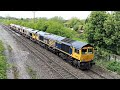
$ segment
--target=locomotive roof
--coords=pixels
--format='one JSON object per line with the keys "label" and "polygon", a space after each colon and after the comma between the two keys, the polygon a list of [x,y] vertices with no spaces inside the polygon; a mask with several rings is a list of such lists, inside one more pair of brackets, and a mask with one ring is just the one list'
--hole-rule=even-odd
{"label": "locomotive roof", "polygon": [[61,40],[62,43],[69,46],[73,46],[74,48],[78,49],[78,50],[87,45],[91,46],[93,46],[87,43],[82,42],[73,40],[68,38],[63,38],[65,39]]}
{"label": "locomotive roof", "polygon": [[43,34],[43,31],[39,31],[38,30],[37,35],[41,35],[42,32]]}
{"label": "locomotive roof", "polygon": [[47,35],[46,36],[46,37],[52,39],[53,40],[60,41],[66,37],[62,37],[54,34],[49,34]]}
{"label": "locomotive roof", "polygon": [[76,41],[72,43],[72,46],[79,50],[80,49],[87,45],[91,46],[93,45],[90,45],[90,44],[78,41]]}
{"label": "locomotive roof", "polygon": [[34,29],[28,28],[24,29],[30,32],[34,31],[32,30]]}
{"label": "locomotive roof", "polygon": [[22,29],[29,29],[27,27],[23,27],[22,25]]}
{"label": "locomotive roof", "polygon": [[14,26],[16,24],[11,24],[9,25]]}
{"label": "locomotive roof", "polygon": [[[50,39],[58,41],[69,46],[73,46],[75,48],[79,50],[79,49],[83,48],[83,47],[88,45],[93,47],[93,46],[87,43],[82,42],[69,39],[69,38],[64,37],[53,34],[41,31],[32,29],[31,28],[23,27],[24,28],[25,28],[30,31],[34,33],[38,32],[36,33],[44,37],[47,37],[49,39],[50,37]],[[19,25],[12,24],[10,25],[15,25],[17,27],[22,27]]]}
{"label": "locomotive roof", "polygon": [[75,41],[76,40],[73,40],[69,38],[64,38],[66,39],[60,40],[63,42],[71,44],[71,43]]}
{"label": "locomotive roof", "polygon": [[44,31],[40,31],[36,34],[39,34],[47,38],[61,42],[66,45],[75,47],[76,49],[80,49],[84,46],[88,44],[83,42],[72,40],[68,38],[56,35],[50,33],[42,32]]}
{"label": "locomotive roof", "polygon": [[22,27],[19,25],[13,25],[20,28]]}
{"label": "locomotive roof", "polygon": [[35,30],[33,28],[31,32],[34,33],[39,32],[39,30]]}
{"label": "locomotive roof", "polygon": [[58,36],[60,37],[56,40],[58,41],[59,41],[59,42],[65,38],[65,37]]}
{"label": "locomotive roof", "polygon": [[45,37],[53,40],[60,41],[66,37],[64,37],[53,34],[41,31],[40,31],[38,32],[37,33],[37,34]]}
{"label": "locomotive roof", "polygon": [[40,31],[36,33],[42,36],[43,36],[47,33],[46,32]]}

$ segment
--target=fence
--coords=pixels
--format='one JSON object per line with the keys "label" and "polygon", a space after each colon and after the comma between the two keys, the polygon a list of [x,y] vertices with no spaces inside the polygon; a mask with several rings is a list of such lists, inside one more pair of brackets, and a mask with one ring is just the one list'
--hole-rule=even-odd
{"label": "fence", "polygon": [[112,54],[108,56],[107,59],[110,60],[114,60],[120,62],[120,56],[118,55]]}
{"label": "fence", "polygon": [[106,56],[103,58],[99,53],[95,52],[95,57],[96,59],[107,60],[109,61],[112,60],[120,62],[120,55],[112,54],[110,54]]}

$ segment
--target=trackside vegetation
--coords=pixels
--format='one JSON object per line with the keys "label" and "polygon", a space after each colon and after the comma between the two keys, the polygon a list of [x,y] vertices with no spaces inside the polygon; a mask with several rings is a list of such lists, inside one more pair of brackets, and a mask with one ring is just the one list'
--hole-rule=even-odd
{"label": "trackside vegetation", "polygon": [[98,60],[100,61],[96,60],[96,64],[104,68],[105,68],[114,72],[118,72],[116,73],[120,74],[120,62],[114,61],[116,60],[109,61],[103,60],[105,61],[101,60]]}
{"label": "trackside vegetation", "polygon": [[5,58],[4,51],[5,49],[3,45],[2,41],[0,41],[0,79],[7,79],[6,71],[7,69],[6,56]]}
{"label": "trackside vegetation", "polygon": [[[4,19],[4,18],[0,20],[1,22],[8,25],[12,23],[27,27],[32,28],[36,30],[38,30],[46,32],[51,33],[62,36],[76,40],[76,37],[78,41],[79,39],[79,41],[83,39],[79,38],[80,36],[77,31],[78,30],[72,30],[72,27],[65,26],[67,25],[65,24],[67,21],[62,19],[61,17],[54,17],[50,19],[44,18],[36,18],[35,22],[32,22],[35,20],[31,19],[19,19],[9,18],[5,19],[7,18]],[[73,17],[72,22],[74,19]],[[77,19],[76,17],[75,20]],[[80,20],[79,21],[80,23]]]}
{"label": "trackside vegetation", "polygon": [[95,54],[95,58],[96,64],[101,66],[102,67],[106,68],[112,71],[116,72],[120,74],[120,63],[114,60],[107,60],[108,55],[114,54],[119,55],[120,55],[120,11],[114,11],[110,13],[103,11],[93,11],[93,13],[92,11],[90,15],[86,20],[85,29],[85,33],[84,33],[86,37],[88,42],[94,45],[96,50]]}

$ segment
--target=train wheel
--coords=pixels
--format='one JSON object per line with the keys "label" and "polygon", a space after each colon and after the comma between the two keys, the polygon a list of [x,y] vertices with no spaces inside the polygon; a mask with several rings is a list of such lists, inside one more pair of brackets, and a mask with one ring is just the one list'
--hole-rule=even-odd
{"label": "train wheel", "polygon": [[80,68],[80,69],[84,71],[85,70],[89,70],[90,68],[90,64],[88,63],[81,63]]}
{"label": "train wheel", "polygon": [[69,56],[67,56],[66,61],[67,62],[71,61],[70,60]]}
{"label": "train wheel", "polygon": [[80,68],[80,61],[77,61],[78,68]]}
{"label": "train wheel", "polygon": [[73,60],[69,60],[69,62],[72,66],[73,64]]}
{"label": "train wheel", "polygon": [[78,66],[77,61],[78,60],[74,60],[73,63],[73,64],[76,68]]}
{"label": "train wheel", "polygon": [[48,50],[48,46],[46,44],[45,49]]}
{"label": "train wheel", "polygon": [[56,52],[56,55],[59,56],[59,52]]}
{"label": "train wheel", "polygon": [[66,58],[66,57],[63,53],[59,53],[59,55],[64,61]]}

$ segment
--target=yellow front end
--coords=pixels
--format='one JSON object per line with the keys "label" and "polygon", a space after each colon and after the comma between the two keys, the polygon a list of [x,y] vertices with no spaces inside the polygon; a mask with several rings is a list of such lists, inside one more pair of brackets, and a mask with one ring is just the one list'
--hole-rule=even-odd
{"label": "yellow front end", "polygon": [[78,60],[80,60],[80,62],[88,62],[92,60],[93,60],[94,56],[94,48],[92,47],[83,47],[85,48],[80,48],[82,49],[78,50],[74,48],[71,50],[73,50],[72,57]]}
{"label": "yellow front end", "polygon": [[80,50],[78,50],[74,48],[72,48],[72,57],[78,60],[80,60],[81,54]]}
{"label": "yellow front end", "polygon": [[33,32],[32,34],[32,38],[35,39],[36,39],[36,36]]}
{"label": "yellow front end", "polygon": [[49,46],[51,47],[55,47],[55,41],[54,40],[50,40],[49,38]]}
{"label": "yellow front end", "polygon": [[80,50],[81,52],[81,57],[80,58],[81,62],[88,62],[92,60],[93,60],[94,56],[94,48],[90,47],[85,47]]}
{"label": "yellow front end", "polygon": [[39,35],[37,34],[36,33],[35,38],[38,42],[39,40]]}

